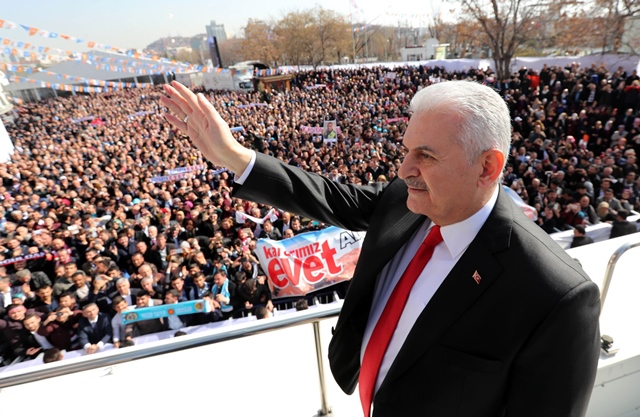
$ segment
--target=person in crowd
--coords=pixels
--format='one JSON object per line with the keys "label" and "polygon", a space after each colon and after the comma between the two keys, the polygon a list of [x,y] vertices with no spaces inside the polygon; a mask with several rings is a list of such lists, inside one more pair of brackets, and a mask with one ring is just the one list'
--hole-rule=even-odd
{"label": "person in crowd", "polygon": [[185,285],[185,280],[180,276],[172,276],[170,284],[170,288],[177,291],[179,295],[177,300],[180,302],[192,300],[196,299],[196,291],[193,287]]}
{"label": "person in crowd", "polygon": [[116,282],[115,287],[117,291],[117,295],[121,296],[127,303],[127,305],[131,306],[136,305],[136,296],[139,291],[138,289],[132,289],[129,280],[125,278],[119,278]]}
{"label": "person in crowd", "polygon": [[162,287],[159,285],[157,285],[155,280],[153,277],[145,276],[141,281],[141,285],[142,289],[148,293],[150,298],[149,302],[149,306],[162,304],[164,297],[162,291]]}
{"label": "person in crowd", "polygon": [[267,219],[264,222],[262,231],[261,232],[259,237],[262,238],[266,238],[274,240],[280,240],[282,239],[282,235],[279,229],[275,228],[272,223],[271,220]]}
{"label": "person in crowd", "polygon": [[111,342],[113,333],[109,316],[105,313],[101,312],[96,304],[90,303],[83,308],[83,315],[78,324],[78,338],[81,346],[87,354],[93,354],[103,349],[106,344]]}
{"label": "person in crowd", "polygon": [[272,313],[265,307],[267,306],[260,306],[256,308],[256,317],[258,320],[268,318],[272,316]]}
{"label": "person in crowd", "polygon": [[132,324],[123,324],[123,315],[126,311],[133,310],[135,306],[129,306],[123,297],[118,295],[112,301],[113,310],[115,311],[115,315],[111,318],[112,336],[112,343],[116,349],[120,346],[121,341],[133,339],[132,338],[137,334],[133,331],[134,327]]}
{"label": "person in crowd", "polygon": [[573,232],[573,237],[572,242],[570,247],[573,248],[589,244],[594,243],[593,239],[586,235],[586,231],[584,226],[579,224],[574,227]]}
{"label": "person in crowd", "polygon": [[621,209],[616,213],[616,217],[612,224],[612,227],[610,233],[610,239],[616,238],[630,234],[636,233],[638,230],[635,222],[628,222],[627,218],[629,214],[627,210]]}
{"label": "person in crowd", "polygon": [[303,299],[298,300],[295,305],[296,312],[297,311],[307,310],[309,308],[307,300],[303,298]]}
{"label": "person in crowd", "polygon": [[[28,311],[23,304],[13,303],[6,308],[6,318],[0,320],[0,334],[7,345],[2,347],[6,350],[2,352],[4,363],[10,363],[14,360],[22,358],[26,349],[22,346],[20,337],[21,333],[24,328],[23,321]],[[29,313],[34,312],[31,309]]]}
{"label": "person in crowd", "polygon": [[[191,321],[191,315],[170,315],[163,319],[163,330],[177,330],[189,326]],[[180,292],[175,289],[169,289],[165,295],[164,304],[175,304],[179,302]]]}
{"label": "person in crowd", "polygon": [[64,356],[63,352],[58,348],[54,347],[45,351],[43,358],[43,362],[46,363],[50,363],[59,361],[63,360]]}
{"label": "person in crowd", "polygon": [[[160,318],[144,320],[134,322],[133,325],[134,333],[137,335],[145,335],[162,331],[163,329],[163,324]],[[136,307],[137,309],[149,307],[151,300],[150,294],[147,291],[143,290],[138,293],[138,297],[136,299]]]}
{"label": "person in crowd", "polygon": [[36,295],[37,297],[33,300],[26,303],[28,308],[32,308],[46,315],[47,314],[54,311],[59,305],[57,301],[53,296],[53,288],[49,285],[44,285],[38,289]]}
{"label": "person in crowd", "polygon": [[260,305],[265,305],[270,311],[273,310],[272,294],[265,282],[263,276],[259,279],[247,278],[237,289],[237,293],[236,305],[249,311],[254,312],[255,308]]}
{"label": "person in crowd", "polygon": [[64,306],[60,306],[56,309],[55,316],[55,320],[50,322],[44,326],[43,336],[47,338],[53,346],[61,350],[69,351],[81,348],[77,333],[78,329],[78,325],[83,314],[81,310],[71,308]]}
{"label": "person in crowd", "polygon": [[219,309],[222,317],[229,318],[234,310],[234,304],[236,304],[236,289],[237,291],[236,283],[228,279],[227,275],[222,271],[214,273],[213,280],[213,285],[211,288],[212,295],[215,302],[214,305],[216,309]]}
{"label": "person in crowd", "polygon": [[50,342],[45,335],[46,331],[45,326],[52,321],[55,320],[55,314],[50,314],[44,322],[42,322],[41,317],[35,313],[29,313],[25,315],[23,322],[24,329],[21,334],[21,348],[24,349],[24,356],[28,359],[33,359],[39,355],[44,350],[50,349],[54,347]]}

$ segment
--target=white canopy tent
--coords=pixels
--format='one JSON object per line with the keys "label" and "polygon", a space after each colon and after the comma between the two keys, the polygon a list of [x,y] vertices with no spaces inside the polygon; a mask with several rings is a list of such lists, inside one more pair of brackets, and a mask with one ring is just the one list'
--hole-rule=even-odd
{"label": "white canopy tent", "polygon": [[8,162],[10,161],[10,157],[13,152],[14,147],[12,142],[8,135],[7,131],[1,119],[0,120],[0,163]]}

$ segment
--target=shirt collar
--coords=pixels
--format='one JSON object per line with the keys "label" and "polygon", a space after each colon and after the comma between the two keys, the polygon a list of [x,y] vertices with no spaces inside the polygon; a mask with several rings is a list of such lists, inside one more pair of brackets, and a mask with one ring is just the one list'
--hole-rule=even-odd
{"label": "shirt collar", "polygon": [[454,259],[460,256],[472,242],[490,215],[496,203],[499,192],[499,186],[497,186],[488,202],[478,211],[473,215],[466,219],[460,222],[442,227],[441,232],[445,245],[451,257]]}

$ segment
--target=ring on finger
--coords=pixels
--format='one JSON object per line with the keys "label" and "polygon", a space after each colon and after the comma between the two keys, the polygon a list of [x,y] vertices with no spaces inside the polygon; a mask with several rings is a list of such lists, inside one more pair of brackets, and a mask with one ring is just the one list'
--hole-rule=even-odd
{"label": "ring on finger", "polygon": [[189,115],[187,115],[183,120],[184,123],[186,124],[189,118]]}

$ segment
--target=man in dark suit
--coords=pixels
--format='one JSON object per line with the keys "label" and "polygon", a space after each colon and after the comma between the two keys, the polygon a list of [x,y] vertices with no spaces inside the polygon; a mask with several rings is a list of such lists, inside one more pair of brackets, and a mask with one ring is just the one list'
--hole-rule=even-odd
{"label": "man in dark suit", "polygon": [[78,336],[80,344],[88,354],[92,354],[102,349],[106,343],[110,343],[112,336],[112,331],[111,322],[108,314],[100,312],[98,306],[94,303],[89,303],[83,309],[83,315],[78,324]]}
{"label": "man in dark suit", "polygon": [[290,228],[291,224],[290,225],[291,219],[291,214],[288,212],[283,212],[281,218],[277,219],[273,224],[274,228],[278,229],[281,235],[283,235],[286,230]]}
{"label": "man in dark suit", "polygon": [[23,322],[24,328],[20,336],[20,344],[22,349],[24,349],[24,355],[29,359],[33,359],[39,355],[44,350],[54,347],[44,334],[46,334],[44,326],[54,320],[55,315],[48,317],[44,323],[41,322],[41,317],[35,313],[29,313],[25,315]]}
{"label": "man in dark suit", "polygon": [[145,262],[155,265],[158,271],[164,271],[163,266],[162,258],[159,252],[153,249],[149,249],[146,242],[141,241],[136,243],[136,247],[139,253],[143,255]]}
{"label": "man in dark suit", "polygon": [[612,228],[610,234],[610,239],[634,233],[638,231],[635,223],[630,223],[627,219],[629,212],[623,209],[621,209],[617,212],[615,221],[612,224]]}
{"label": "man in dark suit", "polygon": [[240,146],[234,139],[224,121],[204,96],[196,96],[178,82],[166,87],[162,102],[178,116],[166,115],[169,122],[186,133],[213,164],[226,167],[236,174],[235,196],[268,204],[347,229],[368,231],[330,346],[329,357],[333,375],[343,390],[351,395],[359,383],[364,416],[389,416],[405,415],[456,416],[584,416],[595,377],[599,352],[598,318],[600,309],[598,288],[563,250],[521,212],[498,186],[510,147],[510,120],[507,105],[492,89],[470,82],[446,82],[425,87],[412,99],[413,116],[404,136],[406,154],[396,180],[364,186],[340,185],[324,177],[309,174]]}
{"label": "man in dark suit", "polygon": [[574,228],[574,236],[570,248],[574,248],[582,246],[589,244],[594,243],[593,239],[586,235],[586,231],[584,225],[576,225]]}

